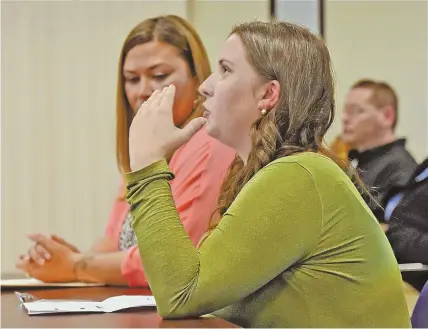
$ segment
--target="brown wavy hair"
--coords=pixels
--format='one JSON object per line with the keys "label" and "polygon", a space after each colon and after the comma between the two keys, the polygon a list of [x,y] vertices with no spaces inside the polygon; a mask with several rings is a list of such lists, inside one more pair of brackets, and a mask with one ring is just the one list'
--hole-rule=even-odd
{"label": "brown wavy hair", "polygon": [[[116,102],[116,115],[117,119],[116,128],[116,154],[117,164],[121,173],[123,174],[130,171],[129,146],[129,130],[134,114],[128,102],[125,92],[124,86],[123,67],[126,56],[131,49],[135,46],[153,41],[160,41],[171,45],[175,47],[180,51],[181,55],[188,63],[191,73],[196,78],[197,88],[211,73],[211,69],[207,53],[202,41],[196,31],[189,22],[179,16],[171,15],[165,15],[148,19],[135,26],[125,39],[120,55],[118,69],[117,95]],[[193,118],[202,116],[203,112],[202,105],[202,98],[197,98],[193,111],[184,124],[188,123]]]}
{"label": "brown wavy hair", "polygon": [[219,209],[209,225],[211,230],[218,224],[221,217],[227,210],[243,187],[258,171],[271,162],[279,158],[302,152],[316,152],[332,158],[342,169],[346,169],[346,162],[329,152],[323,141],[325,134],[333,122],[335,113],[334,82],[330,56],[324,40],[319,36],[312,33],[306,28],[282,21],[266,22],[260,22],[256,21],[239,24],[232,29],[230,35],[234,34],[240,37],[245,49],[247,58],[260,77],[265,81],[277,80],[280,85],[280,93],[278,102],[274,108],[269,110],[268,114],[259,118],[253,125],[251,129],[251,139],[252,147],[246,164],[237,156],[231,165],[229,172],[222,186],[218,202]]}

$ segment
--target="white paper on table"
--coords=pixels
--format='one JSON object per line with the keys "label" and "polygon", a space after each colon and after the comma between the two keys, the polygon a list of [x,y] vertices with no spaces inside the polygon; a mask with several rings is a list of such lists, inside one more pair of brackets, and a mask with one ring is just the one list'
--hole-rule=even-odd
{"label": "white paper on table", "polygon": [[59,283],[48,283],[32,278],[26,278],[24,279],[11,279],[1,280],[1,287],[6,288],[39,287],[41,288],[46,287],[87,287],[100,286],[104,286],[104,284],[94,283],[75,282]]}
{"label": "white paper on table", "polygon": [[101,313],[99,312],[109,313],[129,308],[138,307],[155,307],[156,303],[153,296],[135,295],[122,295],[108,298],[101,302],[76,300],[51,300],[45,299],[21,304],[27,309],[29,315],[64,313],[81,313],[94,312]]}

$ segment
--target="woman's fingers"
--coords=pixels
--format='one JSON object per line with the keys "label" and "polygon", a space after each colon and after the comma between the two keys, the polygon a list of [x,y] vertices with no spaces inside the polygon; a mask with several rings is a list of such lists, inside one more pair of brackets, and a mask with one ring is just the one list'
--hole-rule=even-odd
{"label": "woman's fingers", "polygon": [[[40,245],[35,245],[29,249],[28,254],[31,260],[40,265],[44,265],[44,264],[46,260],[45,255],[49,253]],[[50,254],[48,257],[50,258]]]}
{"label": "woman's fingers", "polygon": [[173,115],[172,110],[173,110],[175,95],[176,87],[172,84],[164,90],[164,94],[161,100],[160,107],[162,110],[168,112],[171,116],[172,117]]}

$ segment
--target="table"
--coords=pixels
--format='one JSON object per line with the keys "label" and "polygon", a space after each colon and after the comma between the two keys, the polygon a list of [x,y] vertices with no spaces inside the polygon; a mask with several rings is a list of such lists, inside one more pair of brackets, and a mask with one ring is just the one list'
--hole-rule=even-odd
{"label": "table", "polygon": [[[22,306],[12,290],[2,290],[1,297],[1,327],[16,328],[32,328],[91,327],[95,327],[152,328],[201,328],[205,327],[214,328],[239,328],[239,327],[222,319],[211,317],[203,317],[190,319],[170,320],[163,320],[158,314],[155,308],[143,308],[127,310],[112,313],[88,314],[75,314],[37,315],[29,316],[26,311]],[[86,287],[84,288],[60,288],[31,290],[25,289],[17,291],[29,293],[39,298],[56,299],[84,299],[101,301],[109,297],[121,295],[144,295],[151,294],[148,289],[138,289],[122,287]]]}

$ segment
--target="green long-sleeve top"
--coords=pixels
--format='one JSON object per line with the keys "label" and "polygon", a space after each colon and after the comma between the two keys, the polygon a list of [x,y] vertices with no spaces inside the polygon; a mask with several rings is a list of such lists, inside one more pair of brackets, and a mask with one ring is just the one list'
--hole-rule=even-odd
{"label": "green long-sleeve top", "polygon": [[211,313],[244,327],[411,327],[399,269],[389,244],[376,220],[345,173],[330,159],[314,153],[303,153],[275,160],[257,173],[243,188],[217,227],[199,248],[195,248],[185,231],[175,208],[168,181],[174,177],[165,161],[159,161],[139,171],[127,174],[128,188],[128,199],[134,219],[133,223],[145,272],[157,304],[159,314],[165,318],[189,317]]}

